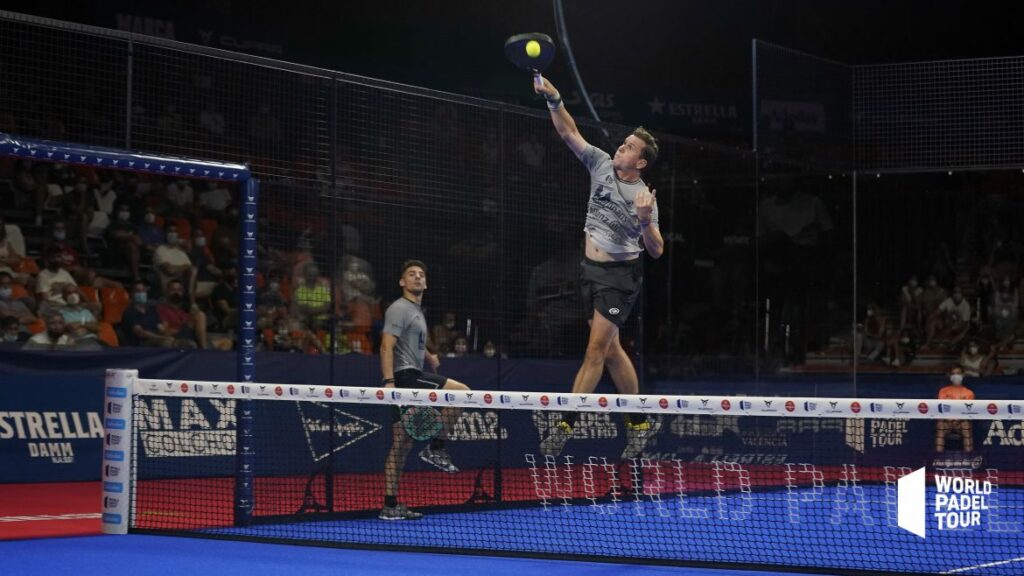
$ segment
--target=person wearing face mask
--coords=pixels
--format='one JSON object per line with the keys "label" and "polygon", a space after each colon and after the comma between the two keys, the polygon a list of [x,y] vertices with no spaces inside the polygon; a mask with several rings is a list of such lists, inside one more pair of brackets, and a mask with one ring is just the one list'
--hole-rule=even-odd
{"label": "person wearing face mask", "polygon": [[468,340],[462,336],[458,336],[453,343],[452,351],[446,356],[450,357],[457,358],[465,357],[469,352]]}
{"label": "person wearing face mask", "polygon": [[994,347],[990,347],[987,354],[983,352],[979,344],[976,340],[970,340],[961,353],[959,363],[962,368],[965,375],[976,378],[991,375],[993,366],[991,366],[995,351]]}
{"label": "person wearing face mask", "polygon": [[113,188],[113,180],[108,178],[101,181],[99,187],[93,189],[92,194],[92,204],[96,207],[93,211],[92,218],[89,224],[89,232],[93,234],[101,234],[105,232],[115,215],[116,209],[117,194]]}
{"label": "person wearing face mask", "polygon": [[[936,422],[935,441],[935,452],[940,453],[945,451],[947,437],[952,433],[956,433],[962,440],[962,451],[969,453],[973,451],[973,437],[971,421],[958,419],[956,420],[940,420]],[[949,384],[940,390],[938,396],[939,400],[975,400],[975,393],[964,385],[964,370],[959,366],[954,366],[949,373]]]}
{"label": "person wearing face mask", "polygon": [[19,299],[14,298],[14,284],[11,274],[4,272],[0,272],[0,317],[14,317],[23,326],[28,326],[37,322],[37,318],[32,312],[26,303]]}
{"label": "person wearing face mask", "polygon": [[156,269],[161,280],[161,286],[166,290],[167,284],[173,280],[181,282],[183,286],[194,286],[196,271],[189,256],[182,248],[182,244],[177,225],[173,223],[168,223],[165,228],[166,242],[157,248],[153,255],[153,265]]}
{"label": "person wearing face mask", "polygon": [[971,308],[969,303],[964,297],[960,288],[955,287],[951,296],[942,302],[929,318],[926,327],[926,341],[924,345],[927,348],[931,346],[932,340],[938,337],[948,339],[950,348],[955,348],[966,335],[970,327],[971,317]]}
{"label": "person wearing face mask", "polygon": [[131,305],[124,312],[120,326],[119,340],[127,346],[174,347],[174,337],[164,334],[160,319],[155,306],[149,304],[148,291],[148,285],[141,281],[135,281],[131,288]]}
{"label": "person wearing face mask", "polygon": [[989,324],[991,320],[991,312],[993,303],[993,299],[997,290],[997,286],[992,277],[989,269],[986,267],[980,271],[979,276],[976,282],[974,291],[978,308],[979,321],[983,325]]}
{"label": "person wearing face mask", "polygon": [[78,345],[89,343],[98,344],[97,336],[100,329],[99,323],[91,311],[83,306],[81,291],[75,286],[64,286],[63,295],[66,305],[60,308],[60,312],[64,320],[65,332],[75,338]]}
{"label": "person wearing face mask", "polygon": [[194,285],[190,291],[194,295],[194,299],[201,300],[210,296],[219,282],[223,279],[225,272],[216,260],[203,230],[197,227],[193,232],[192,247],[189,253],[189,257],[196,271]]}
{"label": "person wearing face mask", "polygon": [[142,222],[136,226],[136,232],[141,241],[141,247],[144,253],[151,256],[158,247],[166,243],[166,236],[163,228],[158,225],[156,213],[152,207],[147,207],[143,215]]}
{"label": "person wearing face mask", "polygon": [[63,317],[60,313],[52,313],[44,316],[46,326],[46,330],[31,337],[25,344],[23,348],[27,350],[50,350],[58,348],[69,349],[74,348],[76,343],[74,338],[65,332],[65,327]]}
{"label": "person wearing face mask", "polygon": [[17,318],[10,316],[0,316],[0,347],[19,347],[28,339],[28,335],[20,330],[20,324]]}
{"label": "person wearing face mask", "polygon": [[57,311],[66,304],[63,295],[64,286],[78,286],[73,277],[62,265],[63,260],[59,252],[46,255],[46,268],[38,273],[36,285],[36,295],[39,314],[44,316]]}

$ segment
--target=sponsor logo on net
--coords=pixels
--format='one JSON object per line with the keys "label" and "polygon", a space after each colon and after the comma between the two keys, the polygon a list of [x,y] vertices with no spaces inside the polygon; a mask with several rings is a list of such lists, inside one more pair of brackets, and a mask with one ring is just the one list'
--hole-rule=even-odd
{"label": "sponsor logo on net", "polygon": [[196,456],[231,456],[235,454],[236,419],[236,401],[232,399],[182,399],[180,404],[168,403],[164,398],[147,398],[138,403],[136,419],[143,455],[152,458]]}
{"label": "sponsor logo on net", "polygon": [[[993,484],[988,480],[980,480],[958,476],[951,476],[938,471],[934,475],[934,492],[932,496],[932,515],[938,530],[945,531],[969,529],[981,526],[985,515],[990,510],[989,501],[993,492]],[[898,526],[922,538],[927,538],[927,507],[928,493],[926,485],[926,469],[922,467],[898,479]]]}

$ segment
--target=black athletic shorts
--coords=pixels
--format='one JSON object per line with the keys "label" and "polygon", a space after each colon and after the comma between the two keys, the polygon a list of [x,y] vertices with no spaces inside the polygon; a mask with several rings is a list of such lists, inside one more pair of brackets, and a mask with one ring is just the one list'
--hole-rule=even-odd
{"label": "black athletic shorts", "polygon": [[[397,371],[394,374],[396,388],[417,389],[442,389],[447,381],[447,377],[431,372],[425,372],[415,369],[410,368]],[[392,409],[393,421],[396,422],[400,420],[401,414],[401,409],[397,406],[393,404]]]}
{"label": "black athletic shorts", "polygon": [[625,326],[642,287],[643,279],[642,260],[638,258],[632,260],[612,262],[598,262],[585,258],[580,265],[581,274],[580,283],[583,301],[587,308],[595,310],[621,329]]}

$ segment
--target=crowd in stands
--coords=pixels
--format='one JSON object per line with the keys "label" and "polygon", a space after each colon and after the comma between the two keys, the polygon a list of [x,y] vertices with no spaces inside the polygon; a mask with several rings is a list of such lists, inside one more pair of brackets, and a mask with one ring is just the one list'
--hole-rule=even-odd
{"label": "crowd in stands", "polygon": [[[9,160],[0,165],[0,346],[28,349],[91,350],[123,346],[229,350],[234,347],[238,310],[238,202],[234,189],[215,182],[170,179],[57,164]],[[257,306],[262,350],[307,353],[374,353],[384,310],[369,262],[353,254],[346,254],[330,276],[314,258],[310,236],[303,233],[292,251],[261,246],[261,265],[257,278]],[[452,312],[432,331],[439,353],[449,356],[472,354],[467,333],[458,333]],[[494,357],[498,348],[490,341],[477,344],[477,351]]]}

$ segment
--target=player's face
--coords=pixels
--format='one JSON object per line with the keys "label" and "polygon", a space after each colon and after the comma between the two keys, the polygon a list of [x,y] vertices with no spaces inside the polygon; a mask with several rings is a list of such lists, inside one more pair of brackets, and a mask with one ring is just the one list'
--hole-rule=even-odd
{"label": "player's face", "polygon": [[426,281],[426,274],[424,270],[417,266],[411,266],[404,272],[400,281],[400,286],[411,293],[419,295],[427,288]]}
{"label": "player's face", "polygon": [[641,155],[646,143],[635,135],[629,135],[623,142],[616,151],[613,161],[613,166],[618,169],[639,170],[646,166],[646,162]]}

